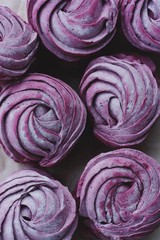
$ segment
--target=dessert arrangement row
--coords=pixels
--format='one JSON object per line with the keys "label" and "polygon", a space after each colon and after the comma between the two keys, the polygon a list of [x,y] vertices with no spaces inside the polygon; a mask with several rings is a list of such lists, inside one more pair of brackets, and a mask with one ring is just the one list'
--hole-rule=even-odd
{"label": "dessert arrangement row", "polygon": [[[160,163],[142,152],[128,147],[134,147],[145,139],[154,123],[160,116],[160,98],[159,79],[154,61],[148,56],[135,53],[120,53],[95,57],[93,55],[105,47],[114,37],[119,18],[124,35],[132,45],[145,51],[160,53],[160,6],[158,2],[143,0],[118,0],[99,1],[95,0],[54,1],[44,0],[28,0],[26,4],[28,15],[28,23],[7,7],[0,6],[0,78],[1,82],[0,99],[0,142],[1,146],[10,160],[23,164],[27,163],[28,169],[16,171],[0,182],[0,239],[5,240],[74,240],[132,240],[140,239],[154,231],[160,224]],[[119,149],[99,154],[89,161],[82,173],[73,194],[63,184],[47,173],[47,167],[53,167],[64,159],[78,142],[86,126],[87,114],[92,120],[95,137],[106,145]],[[40,73],[28,73],[29,68],[35,59],[40,40],[46,48],[63,61],[74,62],[87,57],[93,56],[82,76],[77,92],[67,83],[55,77]]]}
{"label": "dessert arrangement row", "polygon": [[[0,185],[0,208],[1,218],[0,223],[1,235],[1,239],[5,240],[12,239],[66,239],[72,239],[72,236],[77,226],[78,215],[82,217],[85,225],[95,234],[92,236],[89,231],[81,227],[81,231],[82,239],[139,239],[156,229],[160,223],[160,164],[149,156],[137,150],[123,148],[98,155],[89,161],[80,178],[74,195],[75,201],[69,190],[60,183],[45,173],[33,168],[16,172],[11,175],[4,181]],[[78,212],[76,210],[76,201],[78,208]]]}

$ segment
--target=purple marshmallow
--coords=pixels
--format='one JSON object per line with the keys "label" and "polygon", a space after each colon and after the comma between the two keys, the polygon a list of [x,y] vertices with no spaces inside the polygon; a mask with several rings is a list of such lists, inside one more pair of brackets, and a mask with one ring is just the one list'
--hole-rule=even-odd
{"label": "purple marshmallow", "polygon": [[59,0],[54,1],[44,0],[29,0],[27,5],[28,7],[28,19],[34,29],[39,35],[45,47],[58,57],[66,61],[76,61],[86,56],[88,56],[98,51],[108,44],[113,37],[115,33],[116,24],[118,15],[118,2],[115,0],[101,1],[103,0],[73,0],[69,1]]}
{"label": "purple marshmallow", "polygon": [[11,80],[18,77],[22,75],[27,71],[34,59],[38,46],[37,33],[32,29],[31,25],[25,22],[15,13],[6,7],[0,6],[0,62],[0,81],[7,80]]}
{"label": "purple marshmallow", "polygon": [[91,62],[85,72],[80,85],[80,93],[92,117],[94,124],[94,132],[97,138],[104,143],[115,147],[136,145],[143,141],[147,136],[150,129],[158,117],[160,112],[159,96],[159,90],[155,74],[155,66],[150,58],[133,55],[118,54],[113,56],[105,56],[97,58]]}
{"label": "purple marshmallow", "polygon": [[77,226],[77,218],[75,201],[67,187],[65,187],[59,182],[34,170],[22,170],[12,174],[0,184],[0,232],[1,240],[11,240],[15,239],[26,240],[45,240],[49,239],[64,240],[71,240],[73,234]]}
{"label": "purple marshmallow", "polygon": [[90,228],[98,239],[109,240],[136,240],[146,236],[157,228],[160,224],[160,164],[156,161],[142,152],[132,149],[123,148],[121,149],[112,151],[107,153],[103,153],[90,160],[84,170],[77,185],[76,194],[79,205],[79,214],[82,218],[86,226]]}
{"label": "purple marshmallow", "polygon": [[120,6],[122,28],[124,33],[126,37],[132,45],[136,47],[145,51],[160,53],[160,1],[158,0],[157,1],[141,0],[135,1],[137,0],[124,0],[122,1],[121,2],[121,8]]}
{"label": "purple marshmallow", "polygon": [[67,84],[60,80],[47,75],[34,73],[36,74],[30,74],[16,82],[9,84],[3,88],[0,97],[0,141],[6,152],[9,156],[19,162],[38,162],[41,166],[46,167],[53,165],[66,156],[66,155],[77,141],[85,128],[86,118],[86,111],[83,103],[74,90]]}

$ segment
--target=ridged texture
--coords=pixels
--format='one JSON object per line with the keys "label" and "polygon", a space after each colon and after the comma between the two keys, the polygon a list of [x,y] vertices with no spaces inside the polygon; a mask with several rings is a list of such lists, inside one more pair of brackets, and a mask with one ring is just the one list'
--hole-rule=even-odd
{"label": "ridged texture", "polygon": [[148,58],[131,55],[118,54],[114,56],[102,57],[96,59],[91,62],[85,72],[80,85],[80,93],[94,121],[94,133],[100,140],[106,144],[118,147],[119,146],[129,146],[137,144],[143,141],[146,137],[150,129],[159,115],[159,89],[154,75],[155,67],[152,61]]}
{"label": "ridged texture", "polygon": [[32,29],[31,25],[25,22],[17,15],[8,8],[6,7],[0,6],[0,62],[0,80],[10,80],[17,77],[22,75],[26,72],[33,60],[35,56],[36,51],[38,47],[37,33]]}
{"label": "ridged texture", "polygon": [[160,164],[150,157],[139,151],[131,149],[120,149],[110,152],[101,154],[93,158],[87,165],[82,174],[77,187],[77,197],[80,201],[79,214],[83,217],[85,222],[94,232],[100,239],[107,240],[111,239],[114,240],[135,240],[147,235],[160,225]]}
{"label": "ridged texture", "polygon": [[0,98],[0,140],[5,150],[9,156],[19,162],[38,161],[41,166],[48,166],[53,165],[63,158],[73,146],[78,139],[84,129],[86,121],[86,111],[82,102],[74,90],[63,82],[50,76],[41,74],[30,74],[23,79],[12,84],[8,84],[2,91]]}
{"label": "ridged texture", "polygon": [[160,1],[158,0],[151,0],[153,1],[147,0],[137,0],[139,1],[133,0],[125,0],[121,1],[121,15],[122,27],[125,35],[130,42],[130,43],[136,47],[146,51],[155,52],[159,53],[160,51]]}
{"label": "ridged texture", "polygon": [[1,240],[66,240],[70,240],[75,229],[77,225],[76,210],[76,205],[74,200],[67,188],[62,185],[58,182],[33,170],[25,170],[16,172],[9,177],[3,182],[0,185],[0,230]]}
{"label": "ridged texture", "polygon": [[64,60],[69,61],[76,61],[84,57],[94,53],[98,51],[108,44],[112,38],[115,32],[115,28],[117,20],[118,12],[118,5],[117,1],[113,0],[101,1],[103,0],[72,0],[68,1],[64,0],[57,0],[53,1],[49,0],[28,0],[28,19],[34,28],[38,33],[44,45],[53,53],[58,57]]}

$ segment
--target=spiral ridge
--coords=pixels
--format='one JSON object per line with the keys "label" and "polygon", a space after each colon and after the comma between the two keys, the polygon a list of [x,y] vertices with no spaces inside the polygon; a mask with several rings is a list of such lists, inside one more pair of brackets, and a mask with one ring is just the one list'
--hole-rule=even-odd
{"label": "spiral ridge", "polygon": [[122,28],[125,35],[132,45],[145,51],[154,52],[160,53],[160,1],[158,0],[150,0],[152,1],[147,0],[143,1],[144,0],[135,1],[137,0],[123,0],[125,1],[121,1],[121,16]]}
{"label": "spiral ridge", "polygon": [[27,71],[33,60],[38,47],[37,33],[32,29],[31,25],[25,22],[16,14],[7,7],[0,6],[0,62],[0,80],[10,80],[18,77],[22,75]]}
{"label": "spiral ridge", "polygon": [[12,158],[20,162],[37,162],[42,166],[48,166],[53,165],[65,157],[68,152],[77,141],[84,129],[86,120],[86,111],[82,102],[74,90],[66,84],[60,80],[47,75],[34,73],[36,74],[28,74],[26,77],[12,84],[9,84],[5,87],[4,87],[0,96],[0,140],[7,154]]}
{"label": "spiral ridge", "polygon": [[155,74],[155,64],[148,58],[134,55],[116,54],[118,55],[99,57],[91,62],[85,72],[80,85],[80,93],[93,119],[94,123],[94,133],[100,140],[106,144],[117,147],[120,146],[129,146],[137,144],[143,141],[146,137],[151,127],[159,115],[159,89]]}
{"label": "spiral ridge", "polygon": [[121,149],[112,151],[107,153],[103,153],[90,160],[82,174],[77,187],[77,198],[79,201],[79,213],[84,219],[85,225],[86,223],[100,239],[115,239],[120,240],[125,239],[130,240],[135,239],[139,239],[156,229],[160,223],[160,164],[153,159],[142,152],[132,149],[127,149],[123,148]]}
{"label": "spiral ridge", "polygon": [[58,57],[64,60],[69,61],[76,61],[84,57],[92,54],[98,51],[108,44],[112,38],[115,32],[116,25],[118,14],[118,3],[114,0],[109,0],[105,1],[99,0],[72,0],[68,1],[64,0],[58,0],[54,1],[48,0],[28,0],[28,19],[37,33],[38,33],[44,45],[54,54]]}
{"label": "spiral ridge", "polygon": [[31,170],[25,170],[16,172],[8,177],[5,181],[0,184],[0,212],[1,216],[0,223],[0,232],[2,240],[14,240],[18,239],[25,240],[25,239],[32,240],[39,240],[37,239],[46,240],[50,239],[65,240],[70,240],[75,229],[77,225],[76,208],[75,202],[72,196],[66,187],[65,187],[57,181],[50,178],[35,171]]}

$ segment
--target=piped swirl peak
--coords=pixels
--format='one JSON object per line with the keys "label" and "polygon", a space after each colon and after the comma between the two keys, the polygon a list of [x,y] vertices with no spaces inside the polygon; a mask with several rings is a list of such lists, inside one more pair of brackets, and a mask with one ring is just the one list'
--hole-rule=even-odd
{"label": "piped swirl peak", "polygon": [[82,78],[80,85],[80,93],[85,104],[86,105],[94,123],[94,132],[97,138],[101,140],[105,144],[117,147],[136,145],[143,141],[147,136],[149,131],[160,114],[160,93],[155,72],[156,67],[152,60],[148,57],[132,54],[118,54],[111,56],[103,56],[91,61]]}
{"label": "piped swirl peak", "polygon": [[120,9],[122,28],[124,33],[126,37],[133,46],[142,50],[150,52],[160,53],[160,0],[137,0],[139,1],[133,0],[123,0],[120,5]]}
{"label": "piped swirl peak", "polygon": [[64,158],[69,151],[77,141],[84,129],[86,121],[86,111],[82,102],[75,91],[68,85],[62,81],[48,75],[32,73],[28,75],[16,82],[9,84],[3,88],[0,97],[0,140],[4,149],[9,156],[19,162],[37,162],[42,166],[50,166],[55,164],[63,158]]}
{"label": "piped swirl peak", "polygon": [[50,0],[28,0],[28,19],[37,33],[38,33],[44,45],[54,54],[58,57],[66,61],[76,61],[86,56],[88,56],[98,51],[108,44],[113,37],[115,33],[116,25],[118,14],[118,3],[114,0],[69,0],[71,1],[61,0],[52,1]]}
{"label": "piped swirl peak", "polygon": [[18,239],[25,240],[45,240],[49,239],[66,240],[71,240],[73,234],[76,228],[77,224],[76,203],[67,187],[64,186],[59,182],[46,175],[34,170],[21,170],[12,174],[2,182],[0,184],[0,212],[1,216],[0,223],[0,232],[1,240],[14,240]]}
{"label": "piped swirl peak", "polygon": [[111,151],[111,152],[99,154],[89,161],[82,174],[78,183],[77,190],[77,199],[79,203],[79,213],[87,227],[89,227],[98,238],[98,239],[109,240],[121,240],[128,239],[126,240],[140,239],[155,230],[160,224],[160,164],[149,156],[138,150],[121,148],[122,149]]}

